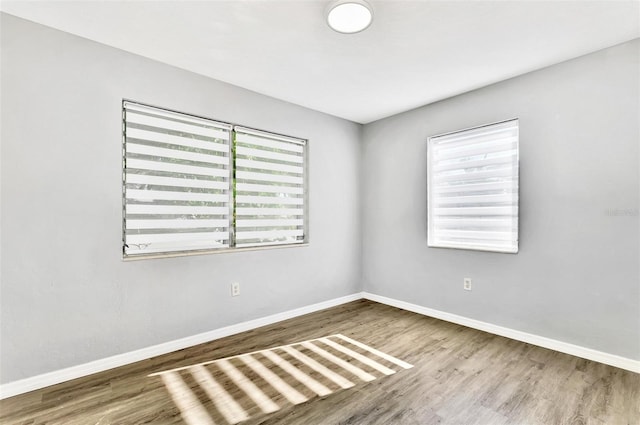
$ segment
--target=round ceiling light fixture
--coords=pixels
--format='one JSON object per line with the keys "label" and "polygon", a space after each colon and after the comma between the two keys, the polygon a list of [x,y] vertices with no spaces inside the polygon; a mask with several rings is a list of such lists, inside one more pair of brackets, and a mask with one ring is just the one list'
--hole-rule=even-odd
{"label": "round ceiling light fixture", "polygon": [[373,19],[373,8],[364,0],[339,0],[331,3],[328,8],[326,16],[328,25],[334,30],[341,33],[350,34],[362,31],[369,27]]}

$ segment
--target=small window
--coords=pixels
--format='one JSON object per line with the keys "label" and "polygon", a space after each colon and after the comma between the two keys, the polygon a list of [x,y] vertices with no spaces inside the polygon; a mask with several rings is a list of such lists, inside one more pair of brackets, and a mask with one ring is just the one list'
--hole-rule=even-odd
{"label": "small window", "polygon": [[230,125],[212,120],[124,101],[123,192],[123,252],[125,257],[210,251],[246,247],[306,243],[305,166],[306,141]]}
{"label": "small window", "polygon": [[512,253],[518,253],[519,138],[518,119],[430,137],[428,141],[428,246]]}

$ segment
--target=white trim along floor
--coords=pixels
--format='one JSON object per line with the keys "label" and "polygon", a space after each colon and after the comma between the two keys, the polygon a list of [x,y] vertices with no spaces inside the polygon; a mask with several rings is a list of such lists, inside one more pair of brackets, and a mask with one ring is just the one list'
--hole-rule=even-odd
{"label": "white trim along floor", "polygon": [[0,385],[0,399],[6,398],[125,365],[239,333],[325,309],[361,299],[366,299],[483,331],[605,364],[634,372],[640,373],[640,361],[627,358],[596,350],[508,328],[390,298],[365,292],[360,292],[276,314],[244,322],[188,337],[94,361]]}

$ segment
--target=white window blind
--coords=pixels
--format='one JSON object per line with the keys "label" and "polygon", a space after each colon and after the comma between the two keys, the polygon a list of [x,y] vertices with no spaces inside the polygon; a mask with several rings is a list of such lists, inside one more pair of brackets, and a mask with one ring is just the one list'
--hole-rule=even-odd
{"label": "white window blind", "polygon": [[231,205],[230,190],[231,167],[230,160],[230,125],[124,101],[124,255],[131,256],[143,254],[216,249],[230,246]]}
{"label": "white window blind", "polygon": [[305,154],[306,144],[304,140],[280,136],[240,127],[235,127],[235,245],[241,247],[301,243],[305,242]]}
{"label": "white window blind", "polygon": [[519,131],[517,119],[432,137],[428,141],[428,246],[514,253],[518,252]]}

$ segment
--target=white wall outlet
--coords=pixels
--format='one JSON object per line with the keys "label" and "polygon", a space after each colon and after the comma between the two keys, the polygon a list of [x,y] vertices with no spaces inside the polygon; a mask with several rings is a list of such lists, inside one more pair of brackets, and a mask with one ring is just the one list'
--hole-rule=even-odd
{"label": "white wall outlet", "polygon": [[470,291],[472,290],[472,279],[470,278],[464,278],[464,282],[463,287],[465,290]]}
{"label": "white wall outlet", "polygon": [[240,295],[240,283],[236,282],[235,282],[231,284],[231,295],[235,297]]}

